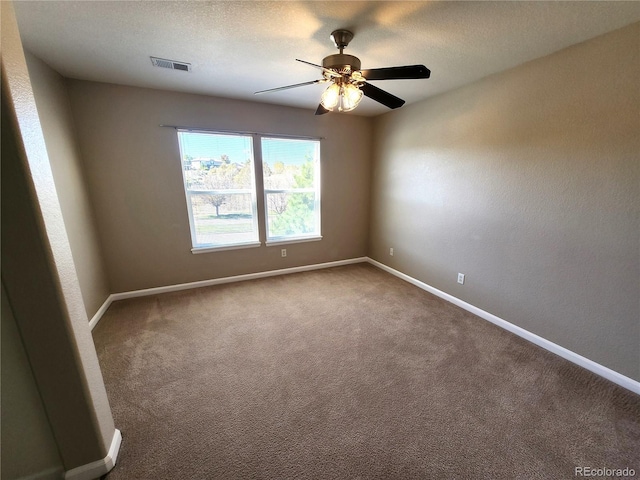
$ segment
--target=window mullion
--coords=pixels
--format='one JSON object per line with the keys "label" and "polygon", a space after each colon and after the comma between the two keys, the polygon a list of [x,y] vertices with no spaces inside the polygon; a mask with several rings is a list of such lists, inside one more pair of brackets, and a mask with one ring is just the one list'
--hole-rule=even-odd
{"label": "window mullion", "polygon": [[[261,139],[262,139],[261,135],[257,134],[253,136],[254,165],[255,169],[256,207],[256,214],[258,221],[258,226],[259,238],[261,242],[265,242],[268,237],[266,215],[267,217],[267,207],[266,194],[264,189],[263,156]],[[262,215],[258,214],[263,211]]]}
{"label": "window mullion", "polygon": [[265,193],[270,193],[274,194],[281,193],[316,193],[317,189],[313,188],[306,188],[302,189],[298,188],[293,188],[289,189],[265,189]]}

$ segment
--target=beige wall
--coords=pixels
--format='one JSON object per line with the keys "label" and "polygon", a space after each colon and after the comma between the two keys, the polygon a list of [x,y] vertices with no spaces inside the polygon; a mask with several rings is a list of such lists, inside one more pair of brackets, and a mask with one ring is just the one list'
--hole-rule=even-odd
{"label": "beige wall", "polygon": [[[640,254],[640,160],[640,24],[636,24],[429,100],[376,118],[375,129],[370,256],[405,273],[625,375],[640,381]],[[467,274],[464,286],[456,283],[457,271]],[[395,247],[395,256],[389,257],[388,248]]]}
{"label": "beige wall", "polygon": [[[187,94],[82,81],[69,81],[69,91],[79,145],[94,206],[110,286],[113,293],[358,257],[367,255],[371,128],[371,119],[348,115],[315,116],[312,110],[277,106]],[[322,137],[322,241],[288,244],[286,259],[280,256],[280,245],[193,255],[191,251],[190,235],[176,131],[169,128],[160,128],[162,124],[240,131]]]}
{"label": "beige wall", "polygon": [[58,199],[23,51],[11,2],[1,2],[2,83],[1,202],[1,245],[2,283],[38,388],[64,468],[68,470],[101,460],[105,457],[116,433],[88,322]]}
{"label": "beige wall", "polygon": [[101,256],[99,241],[94,224],[89,197],[86,190],[79,154],[75,143],[73,122],[64,78],[35,56],[27,53],[26,58],[39,116],[42,127],[67,234],[72,252],[86,311],[89,319],[95,314],[110,294]]}
{"label": "beige wall", "polygon": [[62,471],[62,464],[52,432],[16,325],[3,284],[1,300],[1,389],[2,393],[1,428],[1,442],[2,446],[1,467],[3,480],[16,479],[49,471],[51,478],[59,478]]}

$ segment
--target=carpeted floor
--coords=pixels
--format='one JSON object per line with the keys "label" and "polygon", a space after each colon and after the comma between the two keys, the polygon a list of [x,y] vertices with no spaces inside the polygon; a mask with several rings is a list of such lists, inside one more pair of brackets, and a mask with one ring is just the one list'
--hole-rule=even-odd
{"label": "carpeted floor", "polygon": [[123,441],[117,465],[106,480],[156,479],[459,479],[574,478],[574,467],[634,468],[640,479],[640,397],[527,342],[467,312],[365,263],[348,266],[114,302],[93,333],[117,428],[122,431]]}

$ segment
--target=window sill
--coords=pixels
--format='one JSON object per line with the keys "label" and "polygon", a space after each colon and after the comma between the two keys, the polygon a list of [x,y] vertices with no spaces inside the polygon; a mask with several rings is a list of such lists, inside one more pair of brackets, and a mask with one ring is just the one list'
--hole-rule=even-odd
{"label": "window sill", "polygon": [[251,248],[260,247],[262,243],[258,241],[254,242],[240,244],[226,245],[217,246],[195,247],[191,249],[192,254],[198,254],[216,252],[229,250],[233,250]]}
{"label": "window sill", "polygon": [[322,240],[323,236],[314,236],[312,237],[293,237],[288,239],[284,238],[272,240],[266,242],[266,246],[274,246],[286,244],[307,242],[318,241]]}

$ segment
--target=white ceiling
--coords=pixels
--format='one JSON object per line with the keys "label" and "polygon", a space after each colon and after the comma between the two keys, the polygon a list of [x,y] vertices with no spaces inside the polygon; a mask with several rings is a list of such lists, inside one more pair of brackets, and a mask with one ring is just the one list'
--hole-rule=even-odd
{"label": "white ceiling", "polygon": [[[14,1],[24,47],[43,60],[65,77],[226,97],[308,108],[313,114],[325,85],[315,85],[255,96],[255,91],[318,79],[320,71],[294,60],[298,58],[319,64],[325,56],[338,53],[328,36],[336,28],[349,28],[356,35],[345,52],[360,57],[363,69],[424,63],[432,72],[430,79],[381,81],[371,83],[412,103],[455,88],[640,20],[640,2],[596,1],[559,2],[523,1],[486,2],[426,1],[207,1]],[[191,73],[152,67],[150,56],[192,63]],[[366,97],[353,114],[376,115],[389,110]]]}

